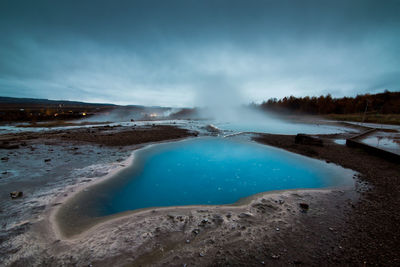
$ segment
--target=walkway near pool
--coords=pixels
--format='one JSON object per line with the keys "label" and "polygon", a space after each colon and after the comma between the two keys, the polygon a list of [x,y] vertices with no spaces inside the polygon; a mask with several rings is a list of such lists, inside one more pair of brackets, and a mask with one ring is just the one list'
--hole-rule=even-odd
{"label": "walkway near pool", "polygon": [[346,140],[346,145],[350,147],[357,147],[361,148],[370,153],[381,157],[388,160],[395,162],[400,162],[400,133],[396,130],[385,130],[374,128],[372,128],[360,134],[347,139]]}

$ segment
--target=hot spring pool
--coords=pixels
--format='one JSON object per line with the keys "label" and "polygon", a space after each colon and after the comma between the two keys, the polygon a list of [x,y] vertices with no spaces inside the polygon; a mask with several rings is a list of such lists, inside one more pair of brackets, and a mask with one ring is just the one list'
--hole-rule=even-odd
{"label": "hot spring pool", "polygon": [[134,164],[121,172],[116,176],[104,182],[91,187],[87,190],[83,191],[73,198],[61,209],[60,216],[75,222],[72,218],[89,218],[105,216],[125,211],[151,207],[186,205],[200,205],[231,204],[242,198],[261,192],[273,190],[308,188],[319,188],[352,185],[354,172],[335,165],[312,159],[271,147],[248,141],[241,141],[211,137],[209,138],[199,138],[151,146],[134,152]]}

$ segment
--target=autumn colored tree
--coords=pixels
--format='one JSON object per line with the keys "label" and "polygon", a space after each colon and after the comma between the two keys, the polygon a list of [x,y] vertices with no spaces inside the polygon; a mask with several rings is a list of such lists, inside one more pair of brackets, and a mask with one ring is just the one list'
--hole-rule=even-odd
{"label": "autumn colored tree", "polygon": [[298,98],[293,96],[285,97],[281,99],[273,98],[263,102],[260,106],[261,109],[271,111],[287,111],[295,113],[314,114],[341,114],[362,113],[366,111],[369,113],[390,114],[400,114],[400,92],[391,92],[386,90],[385,92],[376,94],[370,94],[358,95],[355,97],[334,98],[329,94],[325,96],[322,95],[318,97],[311,97],[307,96]]}

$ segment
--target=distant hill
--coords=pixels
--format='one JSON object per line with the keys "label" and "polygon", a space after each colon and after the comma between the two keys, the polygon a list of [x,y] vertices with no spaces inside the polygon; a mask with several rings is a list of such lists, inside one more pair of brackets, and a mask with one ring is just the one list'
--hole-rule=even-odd
{"label": "distant hill", "polygon": [[171,108],[154,106],[152,107],[148,107],[140,105],[130,105],[122,106],[113,104],[101,103],[90,103],[75,101],[26,98],[0,97],[0,122],[29,121],[41,121],[81,119],[85,117],[89,117],[94,115],[105,114],[110,118],[110,113],[112,110],[112,117],[116,117],[121,120],[122,119],[128,120],[133,118],[135,119],[144,118],[151,119],[163,117],[167,113],[171,111]]}
{"label": "distant hill", "polygon": [[98,113],[112,110],[119,106],[118,105],[98,103],[88,103],[76,101],[55,100],[28,98],[0,97],[0,121],[8,122],[13,121],[44,121],[55,120],[74,119],[78,119]]}
{"label": "distant hill", "polygon": [[76,101],[58,100],[39,99],[33,98],[26,98],[4,97],[0,97],[0,106],[21,105],[26,105],[30,106],[31,105],[36,106],[40,105],[41,106],[57,106],[59,105],[70,106],[116,106],[118,105],[103,103],[89,103]]}

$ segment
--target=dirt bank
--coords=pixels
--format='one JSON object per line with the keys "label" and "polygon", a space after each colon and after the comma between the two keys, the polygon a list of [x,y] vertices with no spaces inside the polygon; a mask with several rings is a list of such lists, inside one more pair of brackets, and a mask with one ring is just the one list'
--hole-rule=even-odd
{"label": "dirt bank", "polygon": [[127,146],[160,141],[176,139],[192,136],[197,136],[196,132],[191,131],[173,126],[167,125],[130,126],[110,126],[102,126],[82,128],[39,132],[25,132],[0,135],[0,144],[9,145],[25,145],[28,140],[40,139],[45,140],[75,141],[110,146]]}
{"label": "dirt bank", "polygon": [[357,171],[362,174],[361,180],[371,185],[370,190],[362,193],[361,201],[352,205],[352,211],[348,214],[339,242],[343,249],[337,250],[331,255],[322,255],[322,262],[333,258],[337,259],[337,264],[350,264],[359,265],[365,263],[369,265],[392,266],[400,265],[400,251],[396,248],[400,247],[400,231],[399,227],[400,219],[399,207],[400,199],[400,166],[375,156],[356,148],[349,148],[343,145],[334,144],[333,139],[348,137],[344,135],[320,135],[319,137],[324,140],[324,147],[316,146],[295,144],[294,136],[262,134],[254,138],[258,142],[278,147],[314,158],[326,160]]}

